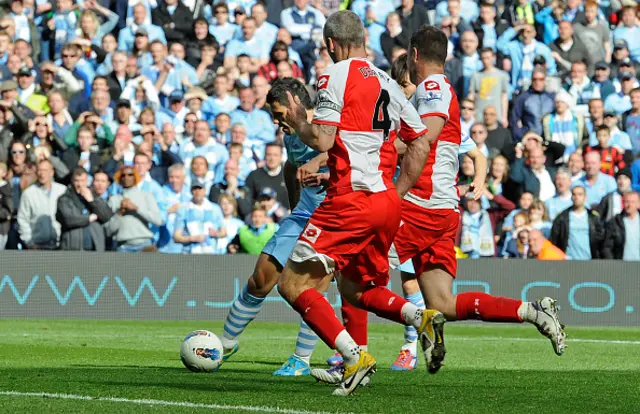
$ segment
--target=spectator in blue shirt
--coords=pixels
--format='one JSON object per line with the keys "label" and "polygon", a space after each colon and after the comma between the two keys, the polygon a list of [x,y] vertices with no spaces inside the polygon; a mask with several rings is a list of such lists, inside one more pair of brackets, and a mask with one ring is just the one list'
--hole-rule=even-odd
{"label": "spectator in blue shirt", "polygon": [[572,202],[571,185],[572,184],[571,177],[571,172],[565,168],[560,168],[556,173],[555,179],[556,195],[549,199],[545,203],[549,218],[552,221],[563,211],[572,206]]}
{"label": "spectator in blue shirt", "polygon": [[640,28],[638,25],[636,14],[636,6],[627,6],[623,8],[621,15],[622,24],[614,30],[613,35],[614,41],[619,40],[625,40],[627,44],[632,60],[636,62],[640,62]]}
{"label": "spectator in blue shirt", "polygon": [[454,17],[454,25],[458,24],[458,19],[462,18],[467,24],[477,19],[479,15],[479,8],[477,2],[470,0],[452,0],[448,1],[441,1],[436,7],[436,23],[440,23],[444,17],[449,16]]}
{"label": "spectator in blue shirt", "polygon": [[229,8],[224,1],[213,6],[213,18],[215,22],[209,19],[209,31],[217,40],[220,46],[220,52],[224,53],[226,44],[232,39],[239,28],[238,26],[229,22]]}
{"label": "spectator in blue shirt", "polygon": [[219,182],[224,177],[224,166],[229,157],[227,149],[211,137],[211,130],[208,123],[203,120],[198,120],[195,125],[195,130],[193,140],[182,145],[181,157],[188,172],[191,166],[192,160],[197,156],[204,156],[208,164],[209,170],[213,175],[214,182]]}
{"label": "spectator in blue shirt", "polygon": [[629,136],[631,143],[633,153],[636,155],[640,154],[640,88],[635,88],[629,93],[632,108],[623,115],[622,120],[622,126]]}
{"label": "spectator in blue shirt", "polygon": [[264,146],[268,143],[275,141],[275,132],[270,115],[266,111],[258,109],[255,105],[256,100],[254,92],[252,88],[245,88],[240,90],[239,94],[240,102],[240,107],[230,114],[232,124],[240,123],[245,126],[247,133],[247,143],[260,149],[260,153],[264,153]]}
{"label": "spectator in blue shirt", "polygon": [[230,113],[237,109],[240,104],[240,100],[236,97],[230,94],[230,82],[229,78],[226,74],[222,73],[217,75],[214,81],[214,95],[209,97],[202,105],[202,110],[211,113],[214,117],[221,113]]}
{"label": "spectator in blue shirt", "polygon": [[75,10],[73,10],[73,0],[56,0],[56,10],[46,23],[49,30],[49,40],[53,42],[52,47],[52,59],[58,59],[60,56],[64,45],[71,41],[76,36],[75,32],[78,22],[78,17]]}
{"label": "spectator in blue shirt", "polygon": [[480,71],[484,68],[478,53],[478,39],[476,35],[473,31],[468,31],[461,34],[460,45],[461,52],[460,59],[462,60],[463,72],[463,96],[467,96],[469,91],[469,85],[472,74]]}
{"label": "spectator in blue shirt", "polygon": [[178,243],[183,244],[183,253],[200,254],[215,254],[217,251],[218,239],[225,238],[227,233],[224,230],[223,215],[219,206],[210,202],[206,197],[205,190],[201,184],[196,182],[191,185],[192,201],[188,203],[184,208],[179,209],[175,222],[174,240]]}
{"label": "spectator in blue shirt", "polygon": [[543,27],[543,32],[542,41],[546,44],[550,44],[558,38],[559,33],[558,22],[562,20],[567,6],[560,0],[554,0],[549,6],[545,7],[539,12],[535,14],[535,21]]}
{"label": "spectator in blue shirt", "polygon": [[143,29],[146,33],[150,42],[158,40],[165,44],[167,43],[165,34],[161,27],[151,24],[149,19],[147,17],[147,8],[141,3],[137,3],[133,8],[133,23],[122,29],[118,35],[118,50],[129,51],[133,50],[134,41],[139,29]]}
{"label": "spectator in blue shirt", "polygon": [[[294,0],[294,5],[282,11],[280,18],[282,26],[290,32],[293,39],[292,47],[297,50],[304,46],[311,37],[311,32],[314,27],[323,27],[326,20],[324,15],[317,9],[308,5],[309,0]],[[378,0],[378,3],[386,3],[390,9],[389,12],[393,10],[393,5],[389,2],[385,0]],[[383,24],[386,13],[381,23]]]}
{"label": "spectator in blue shirt", "polygon": [[168,179],[169,183],[163,186],[164,197],[166,201],[166,208],[162,210],[165,219],[165,223],[160,229],[160,236],[157,245],[161,253],[169,253],[178,254],[182,253],[183,245],[175,242],[173,235],[175,231],[175,224],[177,213],[180,209],[186,207],[191,200],[192,195],[185,183],[186,174],[183,164],[176,164],[168,168]]}
{"label": "spectator in blue shirt", "polygon": [[270,50],[274,43],[275,43],[278,31],[278,27],[268,22],[267,21],[268,14],[265,5],[262,3],[256,3],[251,9],[251,17],[255,20],[256,26],[255,36],[268,44]]}
{"label": "spectator in blue shirt", "polygon": [[233,39],[228,42],[225,53],[224,63],[224,67],[228,69],[235,68],[237,57],[243,54],[248,55],[251,59],[250,73],[256,73],[260,67],[268,62],[271,45],[266,41],[255,36],[256,28],[256,21],[252,18],[246,18],[242,23],[243,38],[241,40]]}
{"label": "spectator in blue shirt", "polygon": [[609,95],[605,102],[605,111],[614,111],[618,116],[631,109],[631,102],[629,94],[634,87],[634,84],[636,80],[634,74],[630,72],[623,72],[620,76],[621,83],[621,88],[620,92]]}
{"label": "spectator in blue shirt", "polygon": [[601,155],[597,152],[589,152],[584,155],[585,165],[585,175],[574,183],[574,186],[578,186],[583,187],[586,191],[586,195],[587,199],[586,203],[587,207],[591,208],[598,205],[604,196],[612,192],[617,190],[617,185],[615,180],[612,176],[605,174],[600,171],[601,165]]}
{"label": "spectator in blue shirt", "polygon": [[512,28],[508,28],[499,38],[496,46],[498,50],[511,60],[511,83],[513,88],[521,90],[523,86],[527,84],[533,73],[535,65],[534,60],[539,56],[543,56],[547,65],[547,74],[552,75],[556,73],[556,61],[552,58],[550,48],[546,45],[535,40],[536,35],[536,31],[533,25],[526,24]]}
{"label": "spectator in blue shirt", "polygon": [[572,190],[572,199],[573,203],[572,207],[561,213],[554,221],[551,233],[550,241],[556,246],[565,252],[569,260],[588,260],[600,258],[601,252],[601,245],[604,238],[604,232],[600,221],[600,217],[585,206],[585,201],[587,197],[584,187],[577,185]]}

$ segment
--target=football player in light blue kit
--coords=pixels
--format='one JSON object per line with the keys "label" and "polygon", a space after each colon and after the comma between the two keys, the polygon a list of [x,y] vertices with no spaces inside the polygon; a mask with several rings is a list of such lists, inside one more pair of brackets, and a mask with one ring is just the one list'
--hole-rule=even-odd
{"label": "football player in light blue kit", "polygon": [[[313,108],[311,100],[303,84],[293,78],[274,81],[266,101],[271,105],[275,123],[280,125],[285,133],[284,141],[289,161],[298,168],[297,177],[303,186],[298,203],[289,216],[280,224],[280,228],[265,246],[246,285],[231,307],[224,325],[224,331],[221,340],[224,348],[223,361],[239,350],[237,338],[260,311],[265,298],[274,288],[298,238],[315,209],[325,199],[325,192],[321,185],[321,181],[328,178],[329,171],[326,165],[327,155],[314,150],[304,144],[283,121],[283,112],[287,108],[279,103],[288,91],[294,96],[298,96],[312,118]],[[310,371],[309,364],[310,357],[318,339],[315,333],[302,320],[296,344],[296,351],[274,375],[286,376],[309,375]]]}

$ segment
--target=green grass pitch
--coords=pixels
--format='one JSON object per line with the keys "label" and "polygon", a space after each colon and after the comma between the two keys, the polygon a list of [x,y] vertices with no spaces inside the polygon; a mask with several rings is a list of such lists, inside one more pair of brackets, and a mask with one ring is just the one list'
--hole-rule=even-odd
{"label": "green grass pitch", "polygon": [[[191,330],[207,329],[220,334],[222,323],[201,322],[34,320],[0,320],[0,413],[151,412],[190,413],[205,412],[278,412],[294,414],[303,412],[402,413],[504,413],[532,412],[563,413],[640,413],[640,329],[601,329],[569,328],[569,347],[565,356],[556,357],[549,342],[530,326],[446,325],[447,365],[436,375],[428,375],[421,359],[418,372],[391,372],[389,368],[402,341],[402,328],[394,325],[374,325],[370,327],[370,350],[378,361],[378,371],[371,384],[349,398],[331,397],[332,387],[318,384],[310,377],[278,378],[271,375],[293,350],[298,325],[273,323],[253,323],[241,338],[241,350],[215,374],[195,374],[187,371],[178,359],[181,339]],[[313,365],[323,366],[331,351],[321,344],[314,354]],[[157,400],[163,403],[139,400]]]}

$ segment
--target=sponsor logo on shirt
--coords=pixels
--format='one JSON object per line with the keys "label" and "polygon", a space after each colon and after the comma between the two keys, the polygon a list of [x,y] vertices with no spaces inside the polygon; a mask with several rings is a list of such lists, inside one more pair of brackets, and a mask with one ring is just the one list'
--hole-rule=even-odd
{"label": "sponsor logo on shirt", "polygon": [[319,91],[317,98],[317,109],[329,109],[340,113],[340,106],[336,103],[332,101],[330,96],[327,91]]}
{"label": "sponsor logo on shirt", "polygon": [[330,77],[330,75],[320,75],[317,82],[316,88],[318,91],[327,88]]}
{"label": "sponsor logo on shirt", "polygon": [[321,229],[317,228],[317,227],[310,223],[307,226],[307,227],[303,233],[303,237],[308,240],[312,243],[316,242],[321,232]]}
{"label": "sponsor logo on shirt", "polygon": [[423,98],[421,99],[426,103],[436,101],[442,101],[443,99],[443,93],[441,92],[436,92],[430,91],[426,93],[425,93]]}
{"label": "sponsor logo on shirt", "polygon": [[431,91],[440,90],[440,88],[439,84],[435,81],[431,80],[424,83],[425,90],[427,91]]}

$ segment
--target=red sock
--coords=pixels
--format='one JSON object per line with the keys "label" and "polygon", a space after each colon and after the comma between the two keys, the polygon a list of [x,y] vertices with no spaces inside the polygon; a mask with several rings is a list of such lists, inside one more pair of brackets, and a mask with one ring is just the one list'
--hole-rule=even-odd
{"label": "red sock", "polygon": [[479,292],[467,292],[457,295],[456,308],[456,315],[458,320],[477,319],[490,322],[523,322],[518,315],[518,309],[523,301],[503,297],[499,297]]}
{"label": "red sock", "polygon": [[322,294],[314,289],[310,288],[301,293],[292,305],[295,310],[301,315],[303,319],[313,330],[330,348],[335,349],[335,342],[337,335],[345,329],[336,316],[332,307]]}
{"label": "red sock", "polygon": [[360,297],[359,302],[362,308],[374,313],[378,316],[404,325],[405,322],[402,316],[402,308],[408,302],[400,296],[394,293],[385,287],[374,287],[364,291]]}
{"label": "red sock", "polygon": [[355,307],[343,299],[341,310],[342,314],[343,322],[347,331],[359,346],[366,346],[368,341],[368,311]]}

